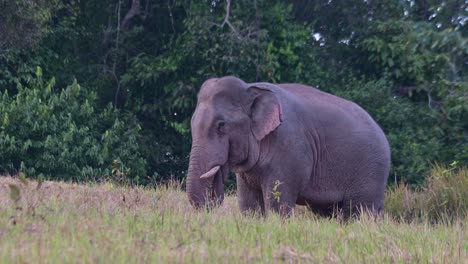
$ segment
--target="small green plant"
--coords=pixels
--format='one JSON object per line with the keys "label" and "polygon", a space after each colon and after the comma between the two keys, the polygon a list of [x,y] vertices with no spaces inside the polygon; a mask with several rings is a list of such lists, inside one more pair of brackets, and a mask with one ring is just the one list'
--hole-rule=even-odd
{"label": "small green plant", "polygon": [[276,180],[272,190],[272,194],[275,200],[279,203],[281,198],[281,194],[282,194],[278,189],[281,184],[284,184],[281,181],[277,180]]}
{"label": "small green plant", "polygon": [[113,161],[113,164],[111,172],[113,179],[120,183],[128,183],[128,179],[127,177],[130,171],[130,169],[125,166],[122,162],[122,161],[116,159],[116,160]]}
{"label": "small green plant", "polygon": [[13,184],[9,184],[10,193],[10,197],[12,201],[16,204],[18,203],[21,197],[21,193],[19,187],[17,185]]}

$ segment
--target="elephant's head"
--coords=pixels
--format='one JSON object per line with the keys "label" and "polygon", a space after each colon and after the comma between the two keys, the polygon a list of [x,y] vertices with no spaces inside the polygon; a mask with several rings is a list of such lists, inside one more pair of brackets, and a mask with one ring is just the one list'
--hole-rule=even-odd
{"label": "elephant's head", "polygon": [[198,95],[197,105],[191,120],[192,145],[187,180],[187,192],[191,204],[197,208],[222,204],[224,197],[224,184],[230,171],[239,172],[247,171],[255,165],[259,158],[260,151],[259,146],[260,141],[280,125],[282,117],[282,108],[275,91],[277,87],[266,83],[261,83],[249,85],[237,78],[231,77],[207,80],[203,85]]}

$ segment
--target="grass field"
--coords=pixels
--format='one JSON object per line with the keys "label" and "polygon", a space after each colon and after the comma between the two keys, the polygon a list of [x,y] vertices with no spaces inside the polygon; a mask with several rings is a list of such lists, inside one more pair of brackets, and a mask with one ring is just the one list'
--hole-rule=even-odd
{"label": "grass field", "polygon": [[256,216],[244,216],[239,213],[235,195],[229,195],[223,206],[210,212],[200,212],[191,208],[185,194],[176,183],[154,189],[120,187],[109,183],[84,185],[50,182],[44,182],[39,187],[37,182],[0,176],[0,263],[284,263],[468,263],[468,231],[463,217],[437,223],[422,219],[407,221],[398,220],[395,216],[386,215],[384,219],[376,220],[366,217],[341,224],[338,220],[317,218],[302,207],[297,207],[293,217],[283,220],[273,213],[266,218]]}

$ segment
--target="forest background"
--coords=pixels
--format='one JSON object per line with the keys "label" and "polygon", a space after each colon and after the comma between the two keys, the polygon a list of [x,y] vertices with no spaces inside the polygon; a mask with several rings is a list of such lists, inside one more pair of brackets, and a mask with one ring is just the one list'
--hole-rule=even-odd
{"label": "forest background", "polygon": [[237,76],[248,82],[303,83],[356,102],[369,112],[385,131],[392,149],[392,167],[389,183],[402,182],[415,186],[423,184],[433,164],[438,163],[461,168],[468,164],[468,0],[335,0],[323,1],[291,0],[68,0],[0,0],[0,124],[0,175],[22,173],[32,178],[80,181],[112,179],[123,183],[153,185],[172,179],[184,180],[190,148],[190,118],[196,102],[196,93],[207,78],[229,75]]}

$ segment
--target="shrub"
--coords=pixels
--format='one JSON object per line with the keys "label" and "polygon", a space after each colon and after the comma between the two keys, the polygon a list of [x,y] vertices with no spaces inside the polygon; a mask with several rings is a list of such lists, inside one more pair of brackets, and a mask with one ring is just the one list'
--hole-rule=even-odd
{"label": "shrub", "polygon": [[132,182],[141,182],[146,172],[146,162],[140,154],[138,141],[140,127],[132,116],[125,116],[110,105],[100,111],[97,107],[96,95],[82,88],[76,81],[64,89],[54,89],[55,79],[43,83],[41,69],[38,67],[35,79],[29,87],[19,87],[16,95],[9,95],[8,91],[0,92],[0,173],[8,173],[12,174],[21,171],[32,177],[42,175],[52,179],[80,181],[105,177],[109,177]]}
{"label": "shrub", "polygon": [[432,222],[451,221],[455,219],[466,218],[468,215],[468,168],[454,168],[449,169],[437,165],[433,168],[432,172],[427,179],[426,186],[414,190],[410,189],[407,185],[401,184],[387,190],[385,201],[385,211],[393,217],[407,221],[411,221],[419,219],[426,219]]}

